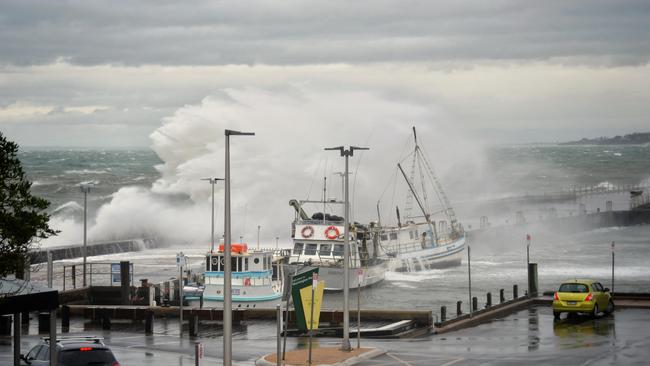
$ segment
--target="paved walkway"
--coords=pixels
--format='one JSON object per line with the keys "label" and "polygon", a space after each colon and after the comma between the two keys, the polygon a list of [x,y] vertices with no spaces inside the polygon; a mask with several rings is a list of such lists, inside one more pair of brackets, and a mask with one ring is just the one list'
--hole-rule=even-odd
{"label": "paved walkway", "polygon": [[[352,365],[382,354],[386,352],[375,348],[363,348],[353,349],[349,352],[341,350],[339,347],[324,347],[322,348],[316,348],[312,349],[312,365]],[[284,365],[290,366],[295,365],[308,365],[308,359],[309,349],[301,349],[287,352],[285,356],[285,361]],[[268,366],[277,365],[277,355],[274,353],[263,357],[255,363],[259,366]]]}

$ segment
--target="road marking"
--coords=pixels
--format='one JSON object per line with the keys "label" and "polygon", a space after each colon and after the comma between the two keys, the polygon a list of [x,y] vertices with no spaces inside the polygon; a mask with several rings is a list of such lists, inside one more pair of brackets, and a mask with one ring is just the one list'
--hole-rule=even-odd
{"label": "road marking", "polygon": [[403,360],[402,360],[390,353],[387,353],[385,354],[392,358],[404,365],[409,366],[414,366],[407,362]]}
{"label": "road marking", "polygon": [[461,357],[461,358],[456,359],[446,363],[440,366],[448,366],[452,365],[456,363],[464,360],[465,359]]}

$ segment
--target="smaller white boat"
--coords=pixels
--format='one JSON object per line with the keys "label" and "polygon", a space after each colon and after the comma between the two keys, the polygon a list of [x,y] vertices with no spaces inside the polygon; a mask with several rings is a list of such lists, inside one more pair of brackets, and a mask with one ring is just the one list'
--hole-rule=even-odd
{"label": "smaller white boat", "polygon": [[[284,275],[281,260],[274,260],[273,251],[268,250],[254,251],[249,252],[247,244],[234,242],[231,246],[231,270],[232,308],[273,308],[280,303],[283,292],[283,281]],[[220,244],[218,252],[211,252],[206,254],[204,278],[204,287],[202,293],[184,297],[190,307],[215,308],[223,309],[224,295],[224,278],[225,260],[224,245]]]}

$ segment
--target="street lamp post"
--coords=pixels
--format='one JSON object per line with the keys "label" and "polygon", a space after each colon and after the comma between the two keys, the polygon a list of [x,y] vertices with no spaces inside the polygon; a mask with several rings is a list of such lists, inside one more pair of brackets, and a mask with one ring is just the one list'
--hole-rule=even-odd
{"label": "street lamp post", "polygon": [[[214,232],[215,210],[215,201],[214,188],[217,181],[222,181],[225,179],[219,178],[205,178],[201,180],[204,180],[209,181],[212,187],[212,200],[211,223],[211,244],[210,253],[214,252],[215,243],[214,236]],[[212,269],[212,264],[210,261],[210,269]]]}
{"label": "street lamp post", "polygon": [[91,191],[89,190],[93,187],[93,183],[82,183],[80,186],[81,190],[84,194],[84,205],[83,228],[83,287],[86,287],[87,283],[87,232],[87,194]]}
{"label": "street lamp post", "polygon": [[339,147],[325,148],[325,150],[340,150],[340,156],[345,157],[345,174],[344,179],[345,185],[344,200],[345,204],[344,213],[344,260],[343,264],[344,282],[344,298],[343,331],[343,339],[341,349],[345,351],[351,351],[351,347],[349,337],[349,281],[350,259],[349,236],[349,166],[348,157],[353,156],[354,150],[370,150],[367,148],[351,146],[347,150],[342,146]]}
{"label": "street lamp post", "polygon": [[231,259],[231,227],[230,204],[230,159],[229,142],[230,136],[245,135],[253,135],[255,133],[234,131],[226,129],[225,132],[225,180],[224,219],[224,286],[223,330],[223,352],[224,366],[231,366],[232,362],[232,301],[231,276],[232,272]]}
{"label": "street lamp post", "polygon": [[259,250],[260,244],[260,231],[261,227],[259,224],[257,228],[258,229],[257,232],[257,250]]}
{"label": "street lamp post", "polygon": [[279,247],[279,237],[276,236],[275,238],[276,240],[276,249],[280,248]]}

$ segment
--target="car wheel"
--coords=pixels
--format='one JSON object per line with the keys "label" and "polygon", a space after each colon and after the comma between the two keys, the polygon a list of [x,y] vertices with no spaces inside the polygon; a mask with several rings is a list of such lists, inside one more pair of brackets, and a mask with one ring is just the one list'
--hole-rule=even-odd
{"label": "car wheel", "polygon": [[614,305],[613,301],[610,300],[604,312],[607,316],[608,315],[614,312],[615,305]]}
{"label": "car wheel", "polygon": [[593,305],[595,306],[594,307],[591,315],[594,317],[598,317],[596,316],[598,315],[600,311],[597,303]]}
{"label": "car wheel", "polygon": [[559,320],[560,318],[561,312],[554,311],[553,314],[555,320]]}

